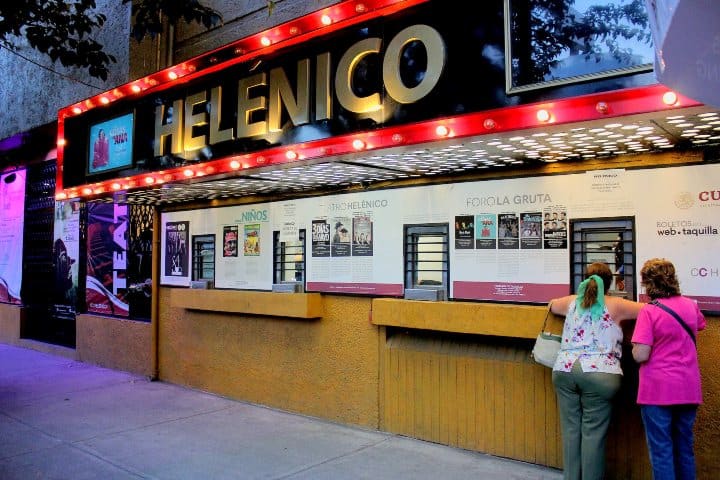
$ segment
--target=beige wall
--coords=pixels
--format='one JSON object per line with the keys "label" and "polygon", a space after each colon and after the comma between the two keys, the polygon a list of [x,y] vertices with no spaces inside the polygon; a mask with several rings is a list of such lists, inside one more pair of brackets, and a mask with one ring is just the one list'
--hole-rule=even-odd
{"label": "beige wall", "polygon": [[[318,319],[297,319],[257,315],[223,313],[185,309],[173,306],[169,288],[161,288],[159,320],[159,377],[163,380],[244,400],[344,423],[378,428],[378,343],[377,328],[369,322],[370,298],[323,296],[324,317]],[[280,301],[287,294],[277,294]]]}
{"label": "beige wall", "polygon": [[85,314],[79,314],[76,318],[76,345],[77,357],[81,361],[113,369],[126,371],[145,376],[153,376],[152,341],[152,324],[148,322]]}

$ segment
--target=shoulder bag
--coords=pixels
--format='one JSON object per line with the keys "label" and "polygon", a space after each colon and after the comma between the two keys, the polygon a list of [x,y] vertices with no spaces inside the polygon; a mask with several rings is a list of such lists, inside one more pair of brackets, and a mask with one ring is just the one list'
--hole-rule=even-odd
{"label": "shoulder bag", "polygon": [[536,339],[531,355],[535,362],[547,367],[553,368],[559,352],[561,344],[561,335],[557,335],[545,331],[551,310],[550,305],[549,307],[542,328]]}

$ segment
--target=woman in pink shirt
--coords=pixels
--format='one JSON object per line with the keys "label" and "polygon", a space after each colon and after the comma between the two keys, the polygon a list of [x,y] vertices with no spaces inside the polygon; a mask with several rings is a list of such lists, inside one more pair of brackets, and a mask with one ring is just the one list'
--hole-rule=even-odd
{"label": "woman in pink shirt", "polygon": [[[702,403],[701,385],[695,338],[696,332],[706,327],[705,319],[695,301],[681,295],[673,264],[667,260],[656,258],[646,261],[641,270],[641,282],[652,302],[643,307],[638,317],[632,339],[634,359],[640,364],[637,402],[640,406],[655,480],[676,479],[695,479],[695,463],[693,449],[693,428],[698,405]],[[671,309],[679,318],[664,309]]]}

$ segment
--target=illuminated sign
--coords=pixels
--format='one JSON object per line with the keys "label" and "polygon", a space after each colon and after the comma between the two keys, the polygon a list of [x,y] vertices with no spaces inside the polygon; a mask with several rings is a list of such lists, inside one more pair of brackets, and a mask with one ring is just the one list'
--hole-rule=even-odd
{"label": "illuminated sign", "polygon": [[87,168],[87,173],[91,175],[108,171],[122,169],[132,166],[133,160],[133,132],[134,118],[133,114],[128,114],[98,123],[91,126],[89,136],[90,140],[89,145]]}

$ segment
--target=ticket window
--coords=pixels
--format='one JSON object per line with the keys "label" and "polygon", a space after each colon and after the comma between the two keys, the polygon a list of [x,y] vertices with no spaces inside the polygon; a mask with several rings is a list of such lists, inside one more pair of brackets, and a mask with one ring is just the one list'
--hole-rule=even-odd
{"label": "ticket window", "polygon": [[587,266],[595,262],[602,262],[607,263],[613,273],[613,281],[610,287],[610,294],[633,300],[637,300],[637,287],[636,282],[634,218],[627,217],[600,219],[580,219],[571,221],[571,279],[572,291],[576,292],[579,285],[583,280]]}
{"label": "ticket window", "polygon": [[293,241],[280,241],[279,231],[274,232],[274,283],[277,284],[289,282],[297,282],[304,283],[305,279],[305,229],[299,229],[298,239]]}
{"label": "ticket window", "polygon": [[448,224],[426,224],[422,225],[405,225],[405,288],[440,288],[445,290],[445,295],[449,295],[449,245]]}
{"label": "ticket window", "polygon": [[215,269],[215,235],[198,235],[192,237],[192,280],[197,281],[208,281],[211,285],[214,281]]}

